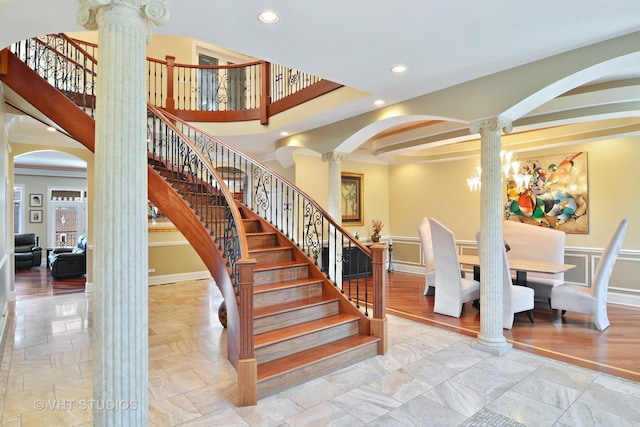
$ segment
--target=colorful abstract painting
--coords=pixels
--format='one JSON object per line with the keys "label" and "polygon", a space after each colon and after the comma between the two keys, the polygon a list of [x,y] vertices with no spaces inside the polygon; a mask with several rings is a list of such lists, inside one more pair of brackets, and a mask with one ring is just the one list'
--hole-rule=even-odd
{"label": "colorful abstract painting", "polygon": [[576,152],[570,154],[538,157],[525,159],[519,159],[519,166],[516,173],[510,174],[505,181],[507,200],[505,206],[506,219],[513,219],[515,215],[521,222],[558,229],[570,233],[589,233],[588,208],[588,187],[587,152]]}

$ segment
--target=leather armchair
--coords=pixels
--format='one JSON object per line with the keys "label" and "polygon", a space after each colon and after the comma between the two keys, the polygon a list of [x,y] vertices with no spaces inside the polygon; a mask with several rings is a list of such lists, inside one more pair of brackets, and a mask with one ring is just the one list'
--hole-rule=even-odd
{"label": "leather armchair", "polygon": [[75,247],[61,247],[55,248],[49,256],[48,260],[50,268],[51,274],[54,278],[59,279],[64,278],[79,277],[86,274],[86,236],[81,234]]}
{"label": "leather armchair", "polygon": [[19,234],[14,234],[14,250],[15,268],[16,270],[25,269],[29,269],[33,267],[38,267],[41,265],[42,255],[42,249],[39,245],[39,241],[38,236],[32,233],[23,233]]}

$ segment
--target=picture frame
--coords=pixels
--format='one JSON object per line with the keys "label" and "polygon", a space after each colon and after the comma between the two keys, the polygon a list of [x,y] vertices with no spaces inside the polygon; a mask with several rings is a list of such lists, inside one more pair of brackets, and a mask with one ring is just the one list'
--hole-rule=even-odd
{"label": "picture frame", "polygon": [[29,206],[32,207],[42,207],[43,205],[43,195],[41,194],[30,194],[29,197]]}
{"label": "picture frame", "polygon": [[363,193],[364,175],[362,174],[343,172],[341,175],[341,206],[342,224],[345,226],[360,226],[364,224],[363,199]]}
{"label": "picture frame", "polygon": [[505,187],[507,201],[504,206],[505,219],[516,219],[523,223],[555,229],[571,234],[589,234],[590,203],[588,180],[588,153],[584,151],[519,159],[519,173],[532,176],[525,189],[519,188],[518,183],[514,184],[513,179],[507,179]]}
{"label": "picture frame", "polygon": [[30,217],[30,223],[42,223],[43,221],[43,211],[41,210],[31,210],[29,211]]}

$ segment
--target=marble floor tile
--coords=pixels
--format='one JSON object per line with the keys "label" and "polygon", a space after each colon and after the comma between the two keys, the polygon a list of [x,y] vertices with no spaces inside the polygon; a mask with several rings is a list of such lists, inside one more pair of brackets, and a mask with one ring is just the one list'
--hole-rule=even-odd
{"label": "marble floor tile", "polygon": [[304,427],[306,426],[311,427],[325,426],[340,427],[356,427],[363,426],[366,424],[352,415],[330,402],[325,402],[306,410],[284,420],[289,426]]}
{"label": "marble floor tile", "polygon": [[433,401],[423,396],[419,396],[414,399],[393,410],[389,414],[390,416],[401,423],[401,425],[409,427],[431,427],[429,426],[439,427],[456,426],[463,422],[467,417],[448,407]]}
{"label": "marble floor tile", "polygon": [[[473,337],[388,315],[389,345],[387,354],[374,357],[259,400],[258,406],[236,407],[236,372],[226,357],[226,334],[210,307],[219,305],[221,298],[213,281],[193,281],[149,288],[149,426],[271,426],[275,427],[322,426],[488,426],[640,426],[640,384],[514,349],[501,358],[472,348]],[[2,359],[0,363],[0,427],[45,425],[90,427],[92,423],[92,411],[80,407],[78,402],[91,399],[93,364],[91,317],[91,294],[80,293],[54,297],[24,299],[10,305],[18,313],[7,320],[10,335],[0,348]]]}
{"label": "marble floor tile", "polygon": [[309,409],[322,404],[339,395],[343,394],[344,390],[323,378],[318,378],[296,386],[282,392],[282,394],[290,399],[305,409]]}
{"label": "marble floor tile", "polygon": [[593,407],[583,403],[577,402],[568,409],[559,419],[555,426],[564,427],[572,427],[576,426],[587,427],[594,426],[636,427],[640,424],[629,419],[604,410],[597,407]]}
{"label": "marble floor tile", "polygon": [[342,394],[332,399],[331,402],[356,418],[366,423],[370,422],[381,416],[402,405],[402,402],[369,387],[360,387]]}
{"label": "marble floor tile", "polygon": [[564,410],[530,398],[515,392],[509,390],[490,403],[486,408],[503,415],[518,422],[528,426],[552,426],[560,417],[564,412]]}
{"label": "marble floor tile", "polygon": [[452,381],[447,381],[436,386],[421,395],[435,402],[445,406],[459,413],[470,417],[481,410],[494,399],[487,394],[464,385],[458,382]]}
{"label": "marble floor tile", "polygon": [[553,382],[531,375],[513,386],[511,390],[530,398],[564,410],[568,409],[577,399],[580,396],[581,392],[575,389],[557,384]]}

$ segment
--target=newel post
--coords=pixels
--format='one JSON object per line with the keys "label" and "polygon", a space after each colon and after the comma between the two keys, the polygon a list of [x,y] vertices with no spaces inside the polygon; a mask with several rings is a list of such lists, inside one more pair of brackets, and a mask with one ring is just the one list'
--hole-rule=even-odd
{"label": "newel post", "polygon": [[262,73],[260,107],[260,125],[267,125],[269,122],[269,109],[271,101],[270,93],[271,71],[270,62],[263,61],[262,64]]}
{"label": "newel post", "polygon": [[235,262],[238,269],[238,281],[240,292],[239,300],[240,320],[240,352],[237,367],[238,378],[237,401],[238,406],[257,405],[257,364],[254,351],[253,306],[253,271],[256,264],[256,259],[242,259]]}
{"label": "newel post", "polygon": [[374,296],[373,307],[373,317],[371,321],[370,331],[370,335],[380,338],[378,345],[378,354],[386,354],[388,347],[386,309],[387,277],[383,269],[386,264],[386,259],[387,249],[386,245],[380,244],[376,244],[371,247],[373,259],[372,260]]}
{"label": "newel post", "polygon": [[175,114],[174,82],[175,56],[169,56],[165,56],[167,64],[167,76],[166,107],[166,111],[171,114]]}

